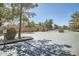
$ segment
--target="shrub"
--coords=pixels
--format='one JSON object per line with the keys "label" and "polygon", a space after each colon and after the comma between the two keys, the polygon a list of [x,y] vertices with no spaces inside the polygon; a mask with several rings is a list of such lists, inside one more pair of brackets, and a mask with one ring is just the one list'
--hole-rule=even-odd
{"label": "shrub", "polygon": [[15,38],[17,32],[16,31],[14,28],[9,28],[11,29],[7,29],[7,32],[5,36],[7,40],[11,40]]}

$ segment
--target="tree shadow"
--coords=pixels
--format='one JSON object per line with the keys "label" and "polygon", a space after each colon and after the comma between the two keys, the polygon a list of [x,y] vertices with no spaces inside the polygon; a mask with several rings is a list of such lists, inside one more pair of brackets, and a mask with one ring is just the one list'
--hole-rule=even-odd
{"label": "tree shadow", "polygon": [[[76,55],[72,54],[70,50],[65,49],[65,48],[69,48],[68,49],[72,47],[72,46],[64,44],[63,45],[57,44],[49,44],[53,41],[52,40],[48,40],[44,39],[45,40],[33,40],[22,42],[17,43],[12,45],[8,44],[10,45],[5,45],[7,46],[3,49],[0,48],[0,51],[7,52],[12,50],[16,50],[17,57],[18,56],[43,56],[41,55],[46,56],[74,56]],[[10,53],[9,52],[8,56],[14,55]]]}

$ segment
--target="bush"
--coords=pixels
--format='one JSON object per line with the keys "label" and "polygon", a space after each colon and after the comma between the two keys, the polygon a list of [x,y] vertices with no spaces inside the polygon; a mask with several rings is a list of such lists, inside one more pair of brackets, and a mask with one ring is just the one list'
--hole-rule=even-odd
{"label": "bush", "polygon": [[17,32],[16,31],[14,28],[11,28],[7,30],[7,32],[5,36],[7,40],[11,40],[15,38]]}

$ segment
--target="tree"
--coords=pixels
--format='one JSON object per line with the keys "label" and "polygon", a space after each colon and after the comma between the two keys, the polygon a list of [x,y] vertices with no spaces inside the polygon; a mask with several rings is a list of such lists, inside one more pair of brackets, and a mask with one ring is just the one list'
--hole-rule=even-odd
{"label": "tree", "polygon": [[[16,5],[15,3],[8,3],[7,5],[7,3],[3,5],[5,5],[4,14],[3,12],[4,16],[6,22],[7,21],[11,23],[12,24],[14,24],[14,22],[13,22],[15,18],[17,18],[18,15]],[[5,7],[8,5],[10,7]]]}
{"label": "tree", "polygon": [[51,19],[49,19],[45,21],[44,24],[49,30],[53,30],[52,29],[53,20]]}
{"label": "tree", "polygon": [[11,12],[12,10],[12,15],[11,13],[12,19],[10,20],[14,21],[14,17],[15,19],[18,15],[19,14],[15,13],[17,10],[16,8],[17,4],[15,3],[11,3],[11,8],[12,6],[11,10],[12,8]]}
{"label": "tree", "polygon": [[29,28],[34,27],[35,27],[36,23],[33,21],[28,21],[28,27],[31,27]]}
{"label": "tree", "polygon": [[35,25],[36,25],[34,21],[31,21],[31,27],[35,27]]}
{"label": "tree", "polygon": [[27,24],[29,20],[27,16],[25,14],[23,16],[22,14],[22,19],[23,27],[26,22]]}
{"label": "tree", "polygon": [[[4,17],[5,21],[9,21],[12,20],[12,21],[16,18],[20,19],[19,20],[19,32],[18,37],[20,40],[21,36],[21,26],[22,20],[25,21],[26,20],[27,22],[28,18],[28,17],[32,17],[36,15],[35,13],[27,12],[29,11],[26,11],[30,9],[38,6],[38,4],[34,3],[21,3],[15,4],[17,3],[12,3],[10,4],[0,4],[0,26],[2,24],[1,21],[2,17],[3,19]],[[12,6],[10,7],[6,7],[6,5]],[[4,7],[5,5],[5,9]]]}
{"label": "tree", "polygon": [[2,3],[0,3],[0,27],[2,24],[2,19],[4,15],[3,16],[4,8],[4,4]]}
{"label": "tree", "polygon": [[58,29],[60,27],[56,24],[54,24],[54,29]]}
{"label": "tree", "polygon": [[42,23],[41,22],[37,23],[41,26],[42,26]]}
{"label": "tree", "polygon": [[[21,39],[21,25],[22,21],[21,21],[23,13],[24,12],[28,9],[29,9],[39,6],[37,4],[29,3],[23,3],[25,4],[21,3],[19,5],[20,9],[20,13],[19,18],[20,21],[19,26],[19,31],[18,38]],[[26,13],[27,13],[27,12],[26,11]]]}
{"label": "tree", "polygon": [[46,27],[47,29],[49,26],[49,22],[46,18],[46,22],[45,20],[44,24]]}
{"label": "tree", "polygon": [[73,13],[72,17],[71,15],[70,26],[71,30],[76,31],[78,28],[79,30],[79,12],[77,11],[74,13]]}
{"label": "tree", "polygon": [[7,6],[3,3],[0,3],[0,25],[1,27],[2,23],[6,21],[6,19],[11,19],[11,17],[9,17],[9,16],[11,12],[12,11],[8,8],[5,7]]}
{"label": "tree", "polygon": [[51,19],[49,19],[49,29],[52,30],[52,28],[53,20]]}
{"label": "tree", "polygon": [[68,28],[68,26],[64,25],[63,26],[62,25],[63,29],[67,30]]}

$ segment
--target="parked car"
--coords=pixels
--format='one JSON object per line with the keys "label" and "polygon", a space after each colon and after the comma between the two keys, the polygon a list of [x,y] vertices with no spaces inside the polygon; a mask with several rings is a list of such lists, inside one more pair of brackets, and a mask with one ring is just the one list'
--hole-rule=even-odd
{"label": "parked car", "polygon": [[64,31],[64,29],[59,29],[58,31],[63,33]]}
{"label": "parked car", "polygon": [[77,29],[76,32],[79,32],[79,29]]}

